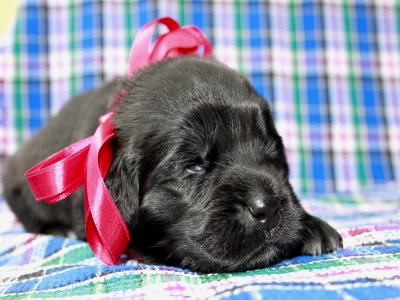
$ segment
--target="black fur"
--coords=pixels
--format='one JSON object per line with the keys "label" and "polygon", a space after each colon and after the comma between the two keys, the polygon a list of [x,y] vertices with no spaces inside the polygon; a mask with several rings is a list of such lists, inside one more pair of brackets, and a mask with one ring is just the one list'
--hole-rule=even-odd
{"label": "black fur", "polygon": [[[214,61],[191,57],[185,57],[157,63],[137,73],[134,79],[124,81],[121,88],[129,94],[120,101],[114,120],[117,134],[115,139],[113,160],[106,183],[132,235],[131,248],[147,262],[172,265],[203,272],[224,272],[241,271],[269,266],[285,258],[299,254],[317,255],[337,250],[343,243],[336,231],[325,222],[306,213],[301,206],[288,181],[289,172],[282,141],[275,128],[267,103],[241,75]],[[24,176],[26,170],[52,153],[95,132],[98,117],[106,112],[115,92],[115,81],[88,93],[76,97],[34,138],[18,151],[8,162],[5,178],[5,193],[9,204],[29,232],[51,232],[55,228],[74,231],[80,239],[84,239],[83,194],[81,189],[69,198],[54,205],[35,202]]]}

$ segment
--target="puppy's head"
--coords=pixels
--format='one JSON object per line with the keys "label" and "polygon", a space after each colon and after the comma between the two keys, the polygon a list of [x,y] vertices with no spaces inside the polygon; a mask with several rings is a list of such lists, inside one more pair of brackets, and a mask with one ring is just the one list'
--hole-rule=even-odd
{"label": "puppy's head", "polygon": [[301,226],[301,209],[288,181],[288,168],[281,139],[274,126],[266,103],[253,89],[246,80],[235,72],[213,61],[194,58],[179,58],[156,64],[137,74],[136,78],[125,83],[124,89],[129,93],[121,102],[114,121],[117,132],[116,150],[107,181],[110,190],[131,232],[133,249],[147,261],[178,266],[204,272],[238,271],[267,266],[288,255],[299,243]]}

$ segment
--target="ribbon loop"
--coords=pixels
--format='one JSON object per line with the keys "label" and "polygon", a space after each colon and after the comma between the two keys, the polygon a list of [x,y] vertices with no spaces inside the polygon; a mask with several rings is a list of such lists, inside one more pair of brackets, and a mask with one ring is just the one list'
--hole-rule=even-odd
{"label": "ribbon loop", "polygon": [[45,201],[49,203],[54,203],[60,201],[74,192],[77,188],[83,184],[83,173],[81,172],[82,166],[86,165],[86,159],[92,137],[88,137],[73,144],[59,151],[36,165],[25,173],[32,192],[37,201]]}
{"label": "ribbon loop", "polygon": [[[207,57],[212,55],[212,48],[211,44],[205,35],[196,27],[191,25],[180,27],[176,21],[168,17],[158,19],[157,19],[147,24],[141,29],[139,31],[133,43],[130,54],[128,72],[128,76],[132,76],[134,72],[148,65],[149,63],[158,61],[170,57],[174,57],[191,54],[198,55],[197,49],[202,45],[204,48],[203,56]],[[152,36],[158,24],[164,24],[170,32],[160,35],[154,44],[153,48],[151,50],[151,44]]]}
{"label": "ribbon loop", "polygon": [[[99,125],[94,135],[73,144],[52,155],[29,170],[25,174],[33,194],[37,201],[45,201],[49,203],[53,203],[61,200],[73,193],[79,186],[84,185],[85,191],[84,206],[85,210],[86,238],[93,252],[107,265],[116,264],[130,242],[130,234],[125,222],[122,217],[104,182],[111,164],[113,155],[111,142],[115,135],[115,129],[112,121],[114,109],[99,118]],[[211,44],[202,32],[195,26],[186,26],[182,27],[174,20],[168,17],[154,20],[143,27],[138,33],[132,45],[129,62],[128,76],[132,76],[137,70],[146,66],[150,63],[170,57],[185,55],[198,55],[199,47],[203,47],[203,56],[210,56],[212,51]],[[170,31],[159,36],[151,49],[151,39],[157,24],[164,24]],[[114,98],[113,108],[127,95],[127,91],[120,91]]]}
{"label": "ribbon loop", "polygon": [[174,57],[182,55],[187,55],[189,54],[198,55],[198,47],[203,46],[208,50],[208,45],[205,40],[189,27],[182,27],[173,31],[168,34],[163,35],[159,38],[154,46],[153,50],[150,57],[150,61],[158,61],[164,59],[168,57]]}

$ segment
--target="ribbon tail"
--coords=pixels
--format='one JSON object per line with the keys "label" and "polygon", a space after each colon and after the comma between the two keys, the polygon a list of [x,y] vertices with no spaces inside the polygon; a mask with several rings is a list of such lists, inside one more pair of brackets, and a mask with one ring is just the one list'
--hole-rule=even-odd
{"label": "ribbon tail", "polygon": [[112,117],[113,113],[109,113],[102,117],[101,123],[94,134],[92,143],[89,150],[86,168],[85,184],[86,234],[89,244],[93,251],[102,261],[108,265],[116,264],[121,255],[127,247],[130,241],[130,236],[126,224],[121,215],[105,184],[103,179],[107,173],[111,163],[112,155],[111,140],[115,134],[112,123]]}

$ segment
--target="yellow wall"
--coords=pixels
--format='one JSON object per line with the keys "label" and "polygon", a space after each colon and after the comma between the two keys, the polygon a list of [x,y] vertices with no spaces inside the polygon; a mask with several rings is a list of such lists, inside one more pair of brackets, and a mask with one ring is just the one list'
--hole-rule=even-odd
{"label": "yellow wall", "polygon": [[15,19],[17,10],[18,2],[18,0],[0,0],[0,39],[1,39],[3,35],[12,25]]}

